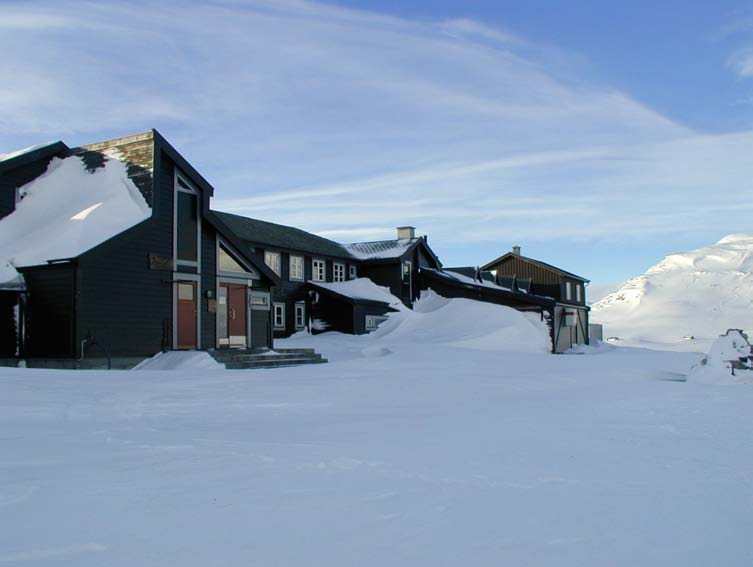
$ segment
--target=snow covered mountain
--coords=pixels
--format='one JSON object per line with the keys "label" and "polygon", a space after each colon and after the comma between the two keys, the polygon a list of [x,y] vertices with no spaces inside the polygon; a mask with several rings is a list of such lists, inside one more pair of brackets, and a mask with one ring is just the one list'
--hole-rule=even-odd
{"label": "snow covered mountain", "polygon": [[714,245],[688,252],[669,255],[642,275],[629,280],[619,289],[592,305],[592,321],[603,324],[605,337],[616,336],[630,342],[678,343],[691,336],[695,337],[694,342],[711,340],[730,328],[753,329],[753,235],[736,234],[727,236]]}

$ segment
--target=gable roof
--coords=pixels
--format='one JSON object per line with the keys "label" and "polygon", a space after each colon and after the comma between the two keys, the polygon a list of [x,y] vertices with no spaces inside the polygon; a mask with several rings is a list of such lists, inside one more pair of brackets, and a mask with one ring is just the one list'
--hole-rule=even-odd
{"label": "gable roof", "polygon": [[245,241],[267,246],[304,252],[309,254],[349,259],[354,257],[340,244],[297,228],[287,226],[219,211],[212,212],[239,238]]}
{"label": "gable roof", "polygon": [[522,260],[552,271],[560,275],[582,281],[588,283],[590,280],[547,263],[537,260],[518,254],[511,252],[507,252],[507,253],[492,261],[482,266],[481,265],[481,270],[491,270],[497,265],[505,261],[510,258],[517,258]]}
{"label": "gable roof", "polygon": [[68,146],[61,141],[55,141],[44,144],[29,147],[8,153],[0,154],[0,174],[22,166],[29,164],[39,160],[61,155],[69,150]]}
{"label": "gable roof", "polygon": [[354,243],[342,245],[351,255],[359,260],[376,263],[384,263],[398,260],[419,246],[433,259],[438,267],[441,267],[441,263],[438,258],[428,245],[424,236],[411,239],[397,239]]}
{"label": "gable roof", "polygon": [[51,261],[75,258],[95,248],[111,238],[151,217],[151,211],[139,190],[126,175],[126,164],[112,157],[104,161],[101,167],[90,170],[80,156],[73,155],[62,159],[54,157],[44,173],[18,189],[24,196],[12,213],[0,220],[0,239],[4,246],[0,259],[0,281],[14,280],[17,276],[16,268],[42,265]]}
{"label": "gable roof", "polygon": [[274,285],[279,285],[281,278],[270,268],[253,254],[248,253],[240,240],[241,239],[228,225],[222,217],[215,211],[204,209],[204,217],[232,247],[234,252],[258,270]]}

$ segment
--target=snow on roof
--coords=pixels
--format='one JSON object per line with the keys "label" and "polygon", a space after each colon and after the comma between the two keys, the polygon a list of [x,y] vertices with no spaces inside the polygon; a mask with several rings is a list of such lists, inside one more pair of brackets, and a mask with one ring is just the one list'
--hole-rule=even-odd
{"label": "snow on roof", "polygon": [[43,264],[50,260],[76,257],[97,245],[150,217],[151,211],[138,189],[127,176],[126,163],[113,159],[107,160],[103,167],[88,172],[81,157],[74,156],[63,159],[53,158],[44,174],[18,189],[22,198],[14,212],[0,220],[0,283],[14,281],[19,277],[15,268]]}
{"label": "snow on roof", "polygon": [[419,239],[398,239],[394,240],[389,240],[366,242],[347,244],[343,245],[346,250],[357,259],[365,260],[382,259],[395,259],[400,257]]}
{"label": "snow on roof", "polygon": [[20,156],[52,145],[59,142],[54,141],[32,146],[15,151],[7,153],[0,153],[0,162],[8,161],[9,160]]}
{"label": "snow on roof", "polygon": [[460,282],[481,287],[486,287],[508,291],[513,291],[508,287],[501,286],[487,280],[480,281],[476,279],[454,271],[448,270],[443,270],[440,272]]}
{"label": "snow on roof", "polygon": [[324,289],[345,297],[356,300],[367,300],[385,303],[394,308],[400,309],[404,307],[401,301],[395,296],[391,294],[389,288],[376,285],[373,281],[367,278],[359,278],[341,282],[319,282],[309,281],[311,285]]}

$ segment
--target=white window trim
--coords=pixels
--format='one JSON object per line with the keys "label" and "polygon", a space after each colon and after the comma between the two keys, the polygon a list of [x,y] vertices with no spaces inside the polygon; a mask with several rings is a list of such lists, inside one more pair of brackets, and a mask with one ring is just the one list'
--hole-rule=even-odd
{"label": "white window trim", "polygon": [[[294,323],[296,330],[300,330],[306,328],[306,306],[305,302],[296,302],[294,308]],[[298,319],[298,318],[299,310],[302,314],[300,325]]]}
{"label": "white window trim", "polygon": [[576,301],[580,303],[582,300],[583,293],[582,292],[582,285],[580,284],[576,284]]}
{"label": "white window trim", "polygon": [[365,315],[365,329],[368,331],[372,331],[376,330],[381,323],[387,320],[387,317],[383,316],[373,315]]}
{"label": "white window trim", "polygon": [[[281,253],[279,252],[269,251],[265,250],[264,255],[264,261],[267,266],[279,277],[281,277]],[[278,258],[276,263],[277,268],[271,265],[267,261],[267,256],[274,257]]]}
{"label": "white window trim", "polygon": [[[197,273],[201,274],[201,253],[202,249],[201,244],[201,208],[203,204],[201,201],[201,194],[192,182],[176,167],[174,171],[174,189],[173,212],[173,256],[175,265],[197,267]],[[177,204],[179,192],[195,195],[197,199],[197,261],[179,260],[177,256],[177,249],[178,245],[177,238]],[[178,178],[185,184],[187,188],[180,186],[178,182]]]}
{"label": "white window trim", "polygon": [[[258,272],[252,268],[234,252],[232,247],[223,239],[218,236],[216,240],[216,251],[215,255],[217,266],[216,268],[218,276],[223,276],[241,278],[245,277],[253,279],[260,279],[260,276]],[[229,272],[221,271],[219,267],[219,261],[220,247],[224,248],[226,252],[244,268],[246,269],[246,272]]]}
{"label": "white window trim", "polygon": [[[289,255],[289,281],[303,281],[305,274],[305,261],[304,256],[294,255]],[[295,259],[300,260],[300,276],[294,276],[294,270],[293,268]]]}
{"label": "white window trim", "polygon": [[[286,326],[285,303],[275,302],[273,305],[272,315],[273,319],[273,328],[277,330],[284,330]],[[278,308],[280,309],[282,321],[281,325],[277,325],[277,312]]]}
{"label": "white window trim", "polygon": [[[342,282],[346,280],[345,264],[341,263],[333,263],[333,282]],[[338,277],[338,271],[341,272]]]}
{"label": "white window trim", "polygon": [[356,279],[357,277],[357,270],[356,265],[352,264],[349,267],[349,278],[352,279]]}
{"label": "white window trim", "polygon": [[569,281],[565,283],[565,299],[568,301],[572,301],[572,285]]}
{"label": "white window trim", "polygon": [[[312,258],[312,281],[326,282],[326,260],[318,258]],[[322,267],[322,271],[321,276],[323,277],[317,277],[318,275],[316,268],[316,263],[321,263]]]}

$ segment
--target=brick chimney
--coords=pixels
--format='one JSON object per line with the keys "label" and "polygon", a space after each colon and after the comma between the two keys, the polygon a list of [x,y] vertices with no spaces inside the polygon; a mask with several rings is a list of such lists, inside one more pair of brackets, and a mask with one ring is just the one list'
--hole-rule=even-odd
{"label": "brick chimney", "polygon": [[521,247],[518,245],[514,245],[512,248],[512,253],[515,255],[520,255],[521,251]]}
{"label": "brick chimney", "polygon": [[397,227],[397,238],[400,240],[411,240],[415,238],[415,227],[411,226],[403,226],[401,227]]}

